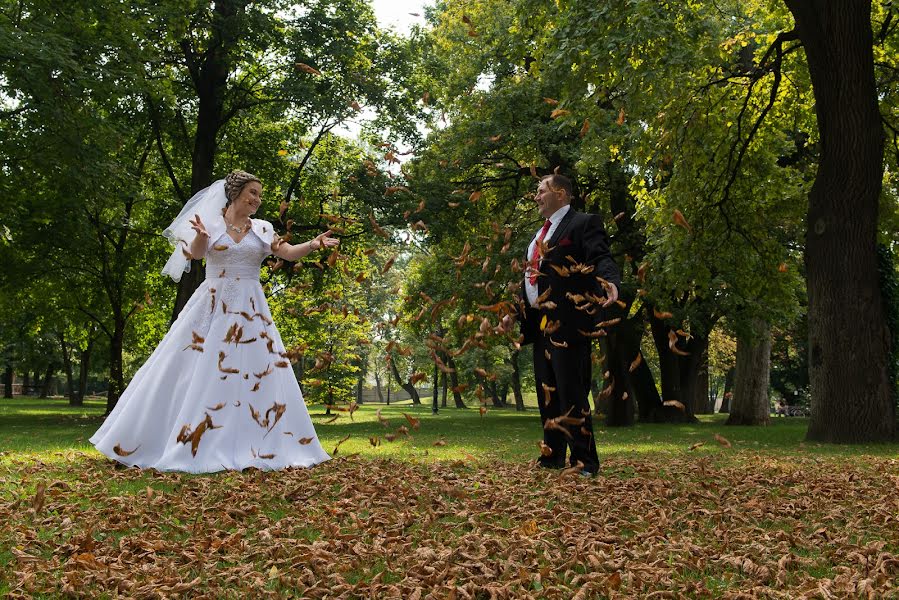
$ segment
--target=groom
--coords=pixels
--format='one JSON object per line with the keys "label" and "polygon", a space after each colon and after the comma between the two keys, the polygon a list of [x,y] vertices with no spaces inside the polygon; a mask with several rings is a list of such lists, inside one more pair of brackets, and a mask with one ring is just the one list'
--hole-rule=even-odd
{"label": "groom", "polygon": [[566,448],[570,448],[570,465],[575,466],[581,461],[583,476],[596,475],[599,467],[588,396],[591,382],[591,341],[603,333],[595,327],[602,320],[603,308],[617,301],[620,282],[619,270],[610,253],[608,240],[600,216],[575,211],[571,206],[572,181],[561,174],[545,176],[540,182],[535,198],[538,210],[546,221],[529,246],[523,288],[523,308],[519,317],[523,343],[534,343],[533,355],[537,394],[544,431],[544,443],[539,465],[549,468],[560,468],[565,466]]}

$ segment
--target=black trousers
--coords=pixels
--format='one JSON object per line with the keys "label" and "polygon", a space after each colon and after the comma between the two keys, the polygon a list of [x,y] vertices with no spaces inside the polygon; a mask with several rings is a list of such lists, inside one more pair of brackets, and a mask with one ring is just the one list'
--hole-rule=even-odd
{"label": "black trousers", "polygon": [[[573,467],[580,460],[585,469],[594,473],[598,471],[599,464],[592,424],[592,412],[589,402],[591,378],[591,342],[587,339],[570,344],[567,348],[556,347],[544,335],[539,335],[534,345],[534,369],[541,421],[544,426],[548,420],[568,413],[569,418],[584,419],[583,424],[565,425],[568,434],[557,429],[544,429],[544,443],[552,449],[552,456],[540,458],[543,465],[561,467],[565,465],[566,451],[570,447],[570,463]],[[543,384],[556,389],[551,392],[547,405]]]}

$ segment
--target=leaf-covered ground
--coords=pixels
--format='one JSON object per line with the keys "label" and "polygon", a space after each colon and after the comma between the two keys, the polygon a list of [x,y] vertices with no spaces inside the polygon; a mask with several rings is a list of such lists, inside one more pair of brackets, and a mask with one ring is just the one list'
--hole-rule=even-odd
{"label": "leaf-covered ground", "polygon": [[709,597],[751,595],[766,597],[886,597],[899,596],[899,460],[873,457],[864,464],[845,464],[836,459],[798,456],[783,460],[749,450],[737,459],[724,455],[677,461],[615,458],[605,461],[601,476],[590,479],[537,469],[525,463],[466,460],[427,462],[347,456],[309,470],[191,476],[118,469],[96,455],[72,451],[65,455],[65,466],[39,461],[7,461],[0,473],[6,492],[0,503],[0,547],[8,596],[256,597],[294,595],[306,597],[484,598]]}
{"label": "leaf-covered ground", "polygon": [[[596,430],[604,469],[598,478],[588,479],[533,468],[540,430],[537,412],[443,410],[433,417],[427,406],[380,406],[367,406],[335,420],[313,406],[313,420],[327,451],[341,443],[335,459],[310,470],[232,473],[198,476],[116,468],[85,441],[101,422],[102,401],[70,408],[61,400],[0,400],[0,597],[191,597],[230,598],[280,597],[471,598],[734,597],[899,597],[899,460],[896,446],[825,446],[804,443],[805,420],[776,419],[766,428],[724,427],[722,415],[705,416],[695,425],[652,425]],[[418,418],[420,427],[404,435],[397,432]],[[731,447],[714,439],[723,434]]]}

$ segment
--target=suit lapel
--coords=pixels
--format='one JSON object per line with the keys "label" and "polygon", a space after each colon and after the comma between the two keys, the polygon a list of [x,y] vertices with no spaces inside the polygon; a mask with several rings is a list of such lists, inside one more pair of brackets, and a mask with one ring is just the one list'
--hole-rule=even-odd
{"label": "suit lapel", "polygon": [[548,243],[551,248],[557,246],[558,242],[562,238],[572,221],[576,212],[574,208],[570,208],[560,222]]}

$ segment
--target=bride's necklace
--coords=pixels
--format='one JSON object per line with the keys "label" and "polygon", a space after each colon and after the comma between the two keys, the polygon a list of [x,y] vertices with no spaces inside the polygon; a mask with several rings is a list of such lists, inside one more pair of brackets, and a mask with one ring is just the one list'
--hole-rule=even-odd
{"label": "bride's necklace", "polygon": [[238,227],[229,222],[226,218],[225,222],[229,229],[239,234],[242,234],[248,231],[251,227],[251,222],[248,222],[244,227]]}

